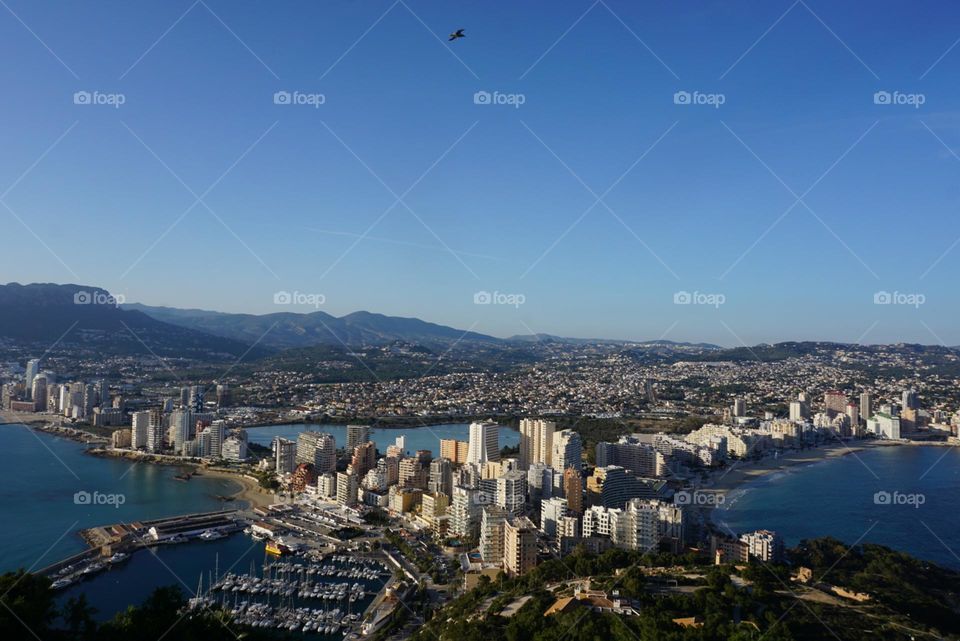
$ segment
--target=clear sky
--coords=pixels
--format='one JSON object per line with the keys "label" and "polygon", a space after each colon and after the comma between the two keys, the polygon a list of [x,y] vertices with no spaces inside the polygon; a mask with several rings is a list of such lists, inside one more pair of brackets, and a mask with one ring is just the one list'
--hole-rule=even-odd
{"label": "clear sky", "polygon": [[[90,283],[143,303],[258,313],[313,308],[274,304],[276,291],[323,295],[322,309],[337,316],[360,309],[419,318],[502,336],[536,331],[569,336],[707,341],[728,345],[786,340],[960,343],[956,278],[960,264],[960,87],[960,7],[954,2],[564,0],[514,2],[389,0],[77,2],[2,0],[0,6],[0,281]],[[480,291],[523,296],[475,305]],[[688,305],[674,303],[677,292],[698,293]],[[447,33],[463,27],[467,37],[448,43]],[[874,304],[877,292],[890,292],[892,304]]]}

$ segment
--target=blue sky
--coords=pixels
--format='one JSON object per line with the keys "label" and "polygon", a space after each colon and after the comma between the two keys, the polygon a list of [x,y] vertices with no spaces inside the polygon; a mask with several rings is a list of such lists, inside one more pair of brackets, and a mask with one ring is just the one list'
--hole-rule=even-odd
{"label": "blue sky", "polygon": [[[338,315],[361,309],[428,320],[503,336],[534,331],[573,336],[708,341],[728,345],[786,340],[960,343],[955,276],[960,265],[960,117],[956,77],[960,63],[960,8],[949,2],[667,2],[291,1],[59,2],[4,0],[0,12],[0,94],[0,234],[0,281],[93,283],[143,303],[258,313],[309,307],[274,305],[276,291],[321,294],[325,311]],[[523,295],[523,305],[473,304],[478,291]],[[323,105],[274,104],[275,92],[323,95]],[[474,103],[477,91],[522,96],[523,105]],[[119,94],[124,104],[74,104],[74,92],[89,92],[95,101]],[[723,105],[674,104],[678,91]],[[723,303],[675,305],[677,292],[701,293],[694,301]],[[893,304],[874,304],[877,292],[897,293]],[[445,35],[462,26],[468,37],[448,44]],[[875,104],[878,90],[905,104]]]}

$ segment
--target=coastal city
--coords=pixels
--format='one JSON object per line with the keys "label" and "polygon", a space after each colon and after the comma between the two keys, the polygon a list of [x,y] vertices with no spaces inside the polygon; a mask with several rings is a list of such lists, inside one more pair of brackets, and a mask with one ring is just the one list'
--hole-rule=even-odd
{"label": "coastal city", "polygon": [[[85,444],[87,454],[179,469],[172,481],[185,484],[216,475],[239,483],[241,507],[127,523],[104,523],[78,531],[89,549],[43,568],[55,591],[69,591],[145,549],[242,535],[262,544],[267,561],[259,568],[201,575],[188,608],[227,607],[240,625],[361,638],[417,622],[406,602],[421,590],[437,606],[490,582],[527,575],[542,563],[580,553],[602,554],[613,549],[649,554],[692,555],[709,565],[786,562],[785,540],[773,527],[734,532],[724,521],[725,502],[743,482],[773,471],[872,448],[917,445],[956,446],[960,413],[944,402],[926,404],[936,385],[898,389],[896,380],[880,381],[858,393],[829,388],[817,396],[805,391],[786,396],[805,377],[813,388],[837,383],[846,373],[805,356],[785,363],[681,362],[643,367],[603,355],[602,364],[546,371],[539,365],[529,371],[530,386],[499,380],[529,393],[550,387],[555,394],[581,380],[582,392],[565,396],[593,403],[592,420],[606,420],[608,439],[556,422],[570,416],[571,406],[511,421],[480,419],[461,426],[458,439],[433,433],[431,416],[471,416],[484,409],[513,414],[514,404],[493,408],[478,402],[481,388],[496,384],[498,376],[459,386],[460,394],[439,392],[450,385],[451,376],[369,385],[308,386],[312,399],[294,407],[237,406],[235,397],[251,398],[245,384],[208,383],[181,386],[166,397],[154,383],[65,380],[54,365],[38,358],[3,364],[2,409],[7,420]],[[394,398],[395,408],[410,407],[421,422],[406,428],[360,424],[312,424],[364,408],[353,394]],[[640,606],[613,593],[591,590],[583,595],[621,615]],[[266,420],[293,420],[284,436],[252,439]],[[742,392],[717,407],[703,390],[722,388],[736,381]],[[81,503],[108,503],[117,497],[82,491],[74,499]],[[847,597],[853,588],[819,583],[818,591]],[[428,389],[444,403],[421,405]],[[691,394],[675,393],[696,377]],[[626,420],[646,420],[634,432]],[[503,388],[494,397],[510,398]],[[417,445],[406,441],[415,432]]]}
{"label": "coastal city", "polygon": [[505,2],[430,0],[0,0],[0,299],[0,513],[0,641],[960,641],[960,337],[958,175],[960,171],[960,1],[584,0]]}

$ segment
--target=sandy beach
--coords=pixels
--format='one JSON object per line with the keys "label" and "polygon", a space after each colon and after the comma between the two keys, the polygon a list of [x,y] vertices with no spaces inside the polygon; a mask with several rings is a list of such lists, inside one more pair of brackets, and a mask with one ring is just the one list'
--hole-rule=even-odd
{"label": "sandy beach", "polygon": [[851,443],[836,443],[808,449],[787,451],[776,458],[768,456],[758,461],[735,462],[726,469],[715,472],[704,484],[705,489],[729,492],[748,482],[786,469],[850,455],[852,456],[862,451],[879,447],[898,447],[904,444],[895,442],[869,441],[858,441]]}
{"label": "sandy beach", "polygon": [[278,501],[275,496],[261,489],[257,480],[232,472],[214,469],[199,468],[199,476],[210,478],[224,478],[240,484],[243,488],[230,496],[233,500],[246,502],[250,509],[267,506]]}

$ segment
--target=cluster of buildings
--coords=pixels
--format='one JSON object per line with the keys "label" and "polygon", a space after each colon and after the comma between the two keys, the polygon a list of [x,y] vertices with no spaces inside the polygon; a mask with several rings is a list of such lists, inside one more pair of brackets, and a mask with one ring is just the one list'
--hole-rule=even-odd
{"label": "cluster of buildings", "polygon": [[210,409],[205,399],[205,388],[201,386],[184,386],[179,389],[179,398],[167,397],[156,407],[142,409],[139,403],[129,404],[122,394],[113,394],[103,378],[92,382],[77,381],[58,383],[55,372],[41,367],[41,359],[30,359],[26,363],[22,380],[13,380],[3,384],[0,390],[0,408],[19,413],[42,413],[97,427],[114,428],[110,435],[112,448],[189,457],[243,461],[248,458],[246,432],[242,429],[228,429],[225,420],[218,420],[218,410],[230,403],[230,391],[227,385],[216,385],[216,408]]}
{"label": "cluster of buildings", "polygon": [[332,435],[319,432],[300,432],[296,441],[275,437],[270,465],[290,490],[346,506],[379,508],[417,528],[427,529],[456,548],[477,549],[481,566],[520,575],[532,568],[544,554],[583,545],[596,549],[617,546],[635,550],[682,549],[688,538],[687,507],[671,503],[672,491],[665,477],[669,470],[667,457],[648,445],[627,439],[622,444],[602,444],[609,459],[586,476],[581,436],[571,429],[558,429],[554,421],[526,418],[520,422],[519,451],[517,457],[501,457],[499,424],[489,420],[470,424],[468,441],[441,440],[438,458],[429,450],[406,453],[402,436],[380,457],[365,425],[350,425],[347,429],[347,446],[338,467],[338,450]]}
{"label": "cluster of buildings", "polygon": [[30,359],[25,364],[23,380],[12,380],[0,386],[0,409],[23,413],[43,412],[104,426],[121,425],[124,417],[122,396],[111,399],[109,387],[103,379],[87,383],[82,381],[58,382],[55,372],[49,369],[41,369],[41,359]]}

